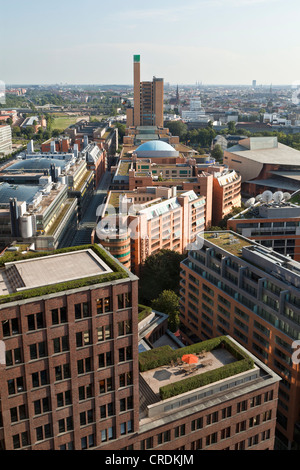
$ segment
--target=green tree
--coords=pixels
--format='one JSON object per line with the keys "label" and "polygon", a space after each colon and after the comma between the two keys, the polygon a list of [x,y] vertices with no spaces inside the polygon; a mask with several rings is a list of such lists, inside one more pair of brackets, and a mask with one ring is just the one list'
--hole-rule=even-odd
{"label": "green tree", "polygon": [[232,135],[236,134],[236,125],[234,121],[229,121],[228,124],[228,133]]}
{"label": "green tree", "polygon": [[187,131],[187,125],[181,121],[170,121],[166,123],[166,126],[170,131],[173,136],[179,136],[180,141],[184,141],[186,139]]}
{"label": "green tree", "polygon": [[168,321],[168,327],[171,332],[176,332],[178,328],[180,323],[179,316],[179,298],[174,291],[170,290],[164,290],[158,297],[158,298],[152,301],[152,309],[156,310],[166,314],[169,316]]}
{"label": "green tree", "polygon": [[216,159],[217,162],[221,163],[223,161],[223,157],[224,153],[220,145],[218,144],[216,144],[211,152],[211,156]]}
{"label": "green tree", "polygon": [[158,297],[163,290],[172,290],[179,295],[180,268],[180,263],[187,255],[182,255],[172,250],[163,249],[147,258],[141,269],[139,287],[139,296],[140,302],[148,306],[152,300]]}

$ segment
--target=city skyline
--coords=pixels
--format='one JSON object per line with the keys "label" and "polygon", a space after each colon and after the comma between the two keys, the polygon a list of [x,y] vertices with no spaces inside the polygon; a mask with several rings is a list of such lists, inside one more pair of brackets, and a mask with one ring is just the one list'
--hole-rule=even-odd
{"label": "city skyline", "polygon": [[8,84],[132,84],[132,67],[130,59],[135,54],[140,54],[143,62],[141,80],[151,80],[154,75],[172,84],[214,84],[251,85],[253,79],[259,85],[291,85],[300,79],[296,59],[299,52],[297,22],[292,20],[297,17],[300,7],[295,0],[288,0],[283,4],[278,0],[206,0],[190,1],[184,4],[178,1],[165,0],[163,6],[156,0],[144,6],[135,0],[128,5],[116,0],[113,11],[103,2],[87,0],[84,9],[78,0],[61,2],[55,0],[46,6],[33,0],[30,7],[19,1],[1,7],[6,19],[2,27],[2,39],[8,38],[0,58],[0,80]]}

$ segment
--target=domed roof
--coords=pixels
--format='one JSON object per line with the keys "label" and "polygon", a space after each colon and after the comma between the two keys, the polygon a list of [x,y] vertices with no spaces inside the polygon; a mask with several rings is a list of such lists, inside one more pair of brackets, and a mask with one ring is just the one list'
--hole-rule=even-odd
{"label": "domed roof", "polygon": [[169,144],[161,140],[152,140],[154,141],[149,141],[142,144],[136,149],[136,152],[143,151],[174,151],[174,147],[173,147]]}
{"label": "domed roof", "polygon": [[148,156],[146,155],[153,157],[158,156],[156,157],[167,156],[178,156],[178,152],[171,145],[164,141],[160,140],[153,140],[151,141],[145,142],[138,147],[135,151],[135,152],[139,156]]}

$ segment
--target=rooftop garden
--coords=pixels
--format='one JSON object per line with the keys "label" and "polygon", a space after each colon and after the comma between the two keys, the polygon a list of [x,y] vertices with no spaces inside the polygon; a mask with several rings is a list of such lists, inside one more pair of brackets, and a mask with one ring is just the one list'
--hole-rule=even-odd
{"label": "rooftop garden", "polygon": [[230,339],[225,336],[222,336],[174,350],[169,346],[164,346],[139,353],[139,368],[141,372],[160,367],[171,365],[173,361],[177,360],[185,354],[198,354],[205,351],[212,351],[220,348],[224,348],[228,351],[235,357],[236,361],[213,370],[210,370],[201,374],[186,378],[171,384],[161,387],[159,391],[161,400],[173,397],[215,382],[246,371],[254,368],[254,363],[252,359],[234,343]]}
{"label": "rooftop garden", "polygon": [[72,280],[47,286],[43,286],[36,288],[28,289],[21,292],[15,292],[8,295],[7,294],[0,296],[0,304],[2,304],[50,294],[64,291],[70,289],[74,289],[121,279],[128,277],[128,273],[116,262],[110,257],[104,249],[97,245],[83,245],[81,246],[65,248],[56,250],[52,252],[29,252],[25,253],[17,252],[7,252],[2,256],[0,258],[0,269],[4,267],[5,263],[18,261],[65,253],[81,250],[91,249],[114,271],[110,273],[100,274],[96,276],[92,276],[87,278]]}
{"label": "rooftop garden", "polygon": [[[237,234],[232,232],[224,231],[218,232],[208,232],[204,233],[204,238],[218,247],[227,251],[233,255],[239,257],[242,255],[242,248],[250,245],[253,243],[249,240],[245,239]],[[214,234],[218,234],[218,236],[214,237]]]}

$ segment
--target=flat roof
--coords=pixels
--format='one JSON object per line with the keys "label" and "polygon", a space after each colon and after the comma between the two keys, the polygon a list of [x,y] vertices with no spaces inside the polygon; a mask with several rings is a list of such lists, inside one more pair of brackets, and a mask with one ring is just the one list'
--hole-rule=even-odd
{"label": "flat roof", "polygon": [[[189,365],[185,363],[180,363],[166,366],[166,365],[140,373],[140,374],[154,393],[158,395],[161,387],[180,381],[188,377],[192,377],[197,376],[211,370],[217,369],[229,363],[237,361],[237,360],[228,350],[221,348],[215,350],[206,352],[205,354],[201,353],[197,354],[198,363]],[[178,352],[178,356],[180,357],[180,352]]]}
{"label": "flat roof", "polygon": [[96,276],[100,274],[113,272],[111,268],[90,249],[81,250],[18,261],[5,264],[6,269],[13,267],[20,280],[19,286],[16,290],[20,290],[34,288],[82,278]]}
{"label": "flat roof", "polygon": [[243,247],[250,246],[255,244],[254,242],[241,236],[234,232],[228,231],[218,231],[220,232],[214,231],[216,232],[204,232],[204,239],[212,243],[220,248],[225,250],[235,256],[240,257],[242,256],[242,251]]}
{"label": "flat roof", "polygon": [[239,144],[228,149],[226,149],[226,152],[251,160],[261,163],[277,165],[289,165],[293,166],[300,165],[300,151],[280,143],[278,143],[278,147],[266,148],[255,149],[251,150]]}

